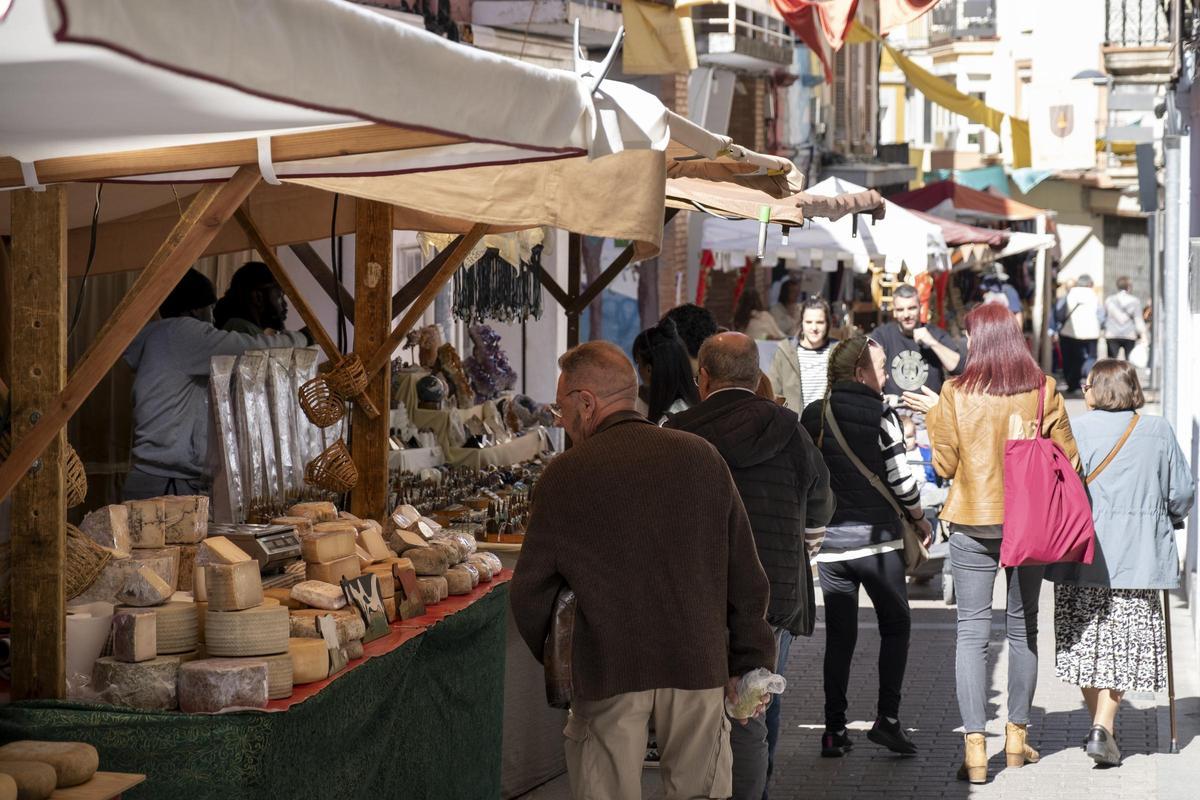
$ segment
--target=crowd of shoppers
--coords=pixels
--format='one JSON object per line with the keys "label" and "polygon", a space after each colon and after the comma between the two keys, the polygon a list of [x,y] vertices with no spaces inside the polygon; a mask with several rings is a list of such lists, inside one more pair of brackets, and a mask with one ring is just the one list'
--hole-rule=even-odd
{"label": "crowd of shoppers", "polygon": [[[646,730],[655,727],[667,797],[765,798],[774,765],[782,700],[763,694],[751,719],[728,719],[719,700],[735,696],[742,676],[756,667],[784,674],[789,651],[816,628],[815,565],[825,609],[822,757],[843,757],[854,745],[847,725],[861,588],[870,597],[880,633],[875,720],[866,738],[894,753],[913,756],[920,746],[900,720],[912,624],[906,577],[911,540],[932,540],[925,489],[937,489],[958,605],[955,684],[965,737],[959,779],[986,782],[987,669],[994,581],[1003,569],[1008,693],[1004,762],[1013,769],[1040,760],[1029,726],[1038,670],[1038,604],[1043,578],[1055,582],[1056,674],[1080,688],[1092,718],[1084,752],[1102,766],[1121,763],[1114,720],[1124,691],[1161,691],[1165,675],[1165,631],[1159,593],[1179,583],[1174,533],[1194,502],[1189,470],[1169,424],[1138,413],[1144,402],[1136,368],[1118,359],[1094,360],[1078,379],[1091,412],[1070,422],[1060,388],[1032,359],[1016,317],[1004,303],[983,303],[965,316],[966,346],[921,322],[917,293],[900,289],[895,296],[893,321],[873,333],[831,342],[829,305],[784,292],[778,312],[798,321],[795,337],[782,341],[765,375],[753,336],[720,330],[709,312],[696,306],[681,306],[637,338],[633,364],[614,346],[596,341],[564,354],[555,410],[574,445],[548,465],[535,493],[532,519],[512,587],[513,614],[530,649],[540,658],[560,589],[576,592],[574,699],[564,734],[574,796],[638,797]],[[1004,463],[1007,442],[1038,437],[1050,441],[1091,493],[1096,555],[1090,564],[1001,564],[1005,520]],[[1112,353],[1124,318],[1067,292],[1060,336],[1086,341],[1088,319],[1107,332]],[[1130,317],[1141,311],[1118,292],[1106,304]],[[579,515],[580,509],[620,509],[619,514]]]}

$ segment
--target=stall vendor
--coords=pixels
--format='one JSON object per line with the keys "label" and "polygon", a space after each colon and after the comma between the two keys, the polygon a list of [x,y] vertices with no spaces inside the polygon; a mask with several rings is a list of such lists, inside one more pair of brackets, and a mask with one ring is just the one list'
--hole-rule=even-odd
{"label": "stall vendor", "polygon": [[216,305],[214,311],[214,323],[220,330],[256,335],[283,330],[288,311],[285,295],[279,283],[265,263],[258,261],[248,261],[234,273],[228,289]]}
{"label": "stall vendor", "polygon": [[947,376],[960,374],[965,364],[963,349],[944,331],[936,327],[928,327],[920,324],[920,302],[916,288],[902,284],[893,294],[892,321],[875,329],[870,335],[871,339],[883,346],[886,356],[887,378],[883,393],[892,405],[898,405],[904,392],[922,393],[925,388],[938,395]]}
{"label": "stall vendor", "polygon": [[124,484],[123,499],[132,500],[171,494],[207,494],[210,481],[206,464],[209,418],[209,367],[211,356],[240,354],[249,349],[306,346],[304,333],[283,331],[276,335],[253,335],[218,330],[213,324],[214,287],[207,277],[190,268],[159,308],[160,319],[148,323],[125,351],[124,359],[136,373],[133,388],[133,435],[131,469]]}

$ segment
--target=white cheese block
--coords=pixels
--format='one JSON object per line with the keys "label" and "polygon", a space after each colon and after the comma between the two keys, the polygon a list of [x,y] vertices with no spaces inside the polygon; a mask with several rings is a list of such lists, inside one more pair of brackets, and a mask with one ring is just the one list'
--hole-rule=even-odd
{"label": "white cheese block", "polygon": [[56,783],[58,788],[69,788],[89,781],[97,771],[99,764],[98,752],[94,746],[80,742],[19,740],[0,747],[0,761],[15,761],[38,762],[50,765],[56,773]]}
{"label": "white cheese block", "polygon": [[288,641],[288,652],[292,660],[293,680],[295,686],[322,680],[328,677],[330,668],[329,659],[329,651],[323,639],[317,638],[293,638]]}
{"label": "white cheese block", "polygon": [[153,610],[137,612],[126,612],[115,614],[112,619],[112,633],[113,639],[112,654],[115,659],[125,662],[141,662],[151,660],[157,656],[156,615]]}
{"label": "white cheese block", "polygon": [[448,591],[450,595],[461,595],[470,594],[472,587],[472,582],[471,575],[465,569],[456,566],[447,570],[444,576],[448,586]]}
{"label": "white cheese block", "polygon": [[355,554],[329,562],[308,563],[306,569],[306,580],[311,581],[320,581],[331,584],[340,585],[340,581],[344,578],[348,580],[361,576],[361,568],[359,560]]}
{"label": "white cheese block", "polygon": [[355,554],[355,534],[349,531],[315,531],[301,542],[301,550],[303,558],[308,562],[332,562]]}
{"label": "white cheese block", "polygon": [[124,585],[117,595],[118,602],[125,606],[147,607],[160,605],[168,600],[173,593],[173,588],[149,567],[142,566],[129,574]]}
{"label": "white cheese block", "polygon": [[181,711],[195,713],[214,713],[233,708],[264,708],[268,700],[268,668],[266,662],[259,659],[210,658],[190,662],[182,665],[179,672],[178,689]]}
{"label": "white cheese block", "polygon": [[132,548],[129,526],[129,508],[124,505],[108,505],[87,514],[83,518],[80,524],[80,530],[100,545],[113,551],[119,556],[129,556]]}
{"label": "white cheese block", "polygon": [[210,608],[206,613],[205,626],[205,646],[209,655],[224,657],[245,657],[277,654],[286,651],[289,634],[289,610],[281,606],[260,606],[244,610],[223,612],[211,610],[211,599]]}
{"label": "white cheese block", "polygon": [[232,564],[212,564],[204,567],[207,602],[210,611],[237,611],[254,607],[262,603],[264,598],[259,563],[255,560]]}
{"label": "white cheese block", "polygon": [[111,657],[104,657],[97,660],[93,668],[93,687],[104,702],[146,710],[171,710],[177,708],[177,674],[181,660],[173,656],[159,656],[151,660],[142,662],[123,662]]}
{"label": "white cheese block", "polygon": [[338,645],[344,647],[351,641],[364,638],[366,631],[365,624],[357,610],[328,611],[317,609],[305,609],[291,612],[290,623],[290,637],[295,638],[318,638],[322,635],[316,622],[320,617],[331,616],[334,620]]}
{"label": "white cheese block", "polygon": [[363,530],[359,530],[357,540],[359,545],[368,552],[373,561],[379,561],[392,557],[386,545],[380,532],[370,528]]}
{"label": "white cheese block", "polygon": [[340,586],[335,586],[326,582],[310,580],[306,580],[295,585],[291,589],[291,597],[296,600],[309,606],[320,609],[334,610],[344,608],[347,604],[346,598]]}
{"label": "white cheese block", "polygon": [[404,556],[410,560],[419,576],[434,576],[443,575],[449,567],[449,561],[446,549],[427,546],[426,548],[415,548],[405,551]]}
{"label": "white cheese block", "polygon": [[161,548],[165,546],[165,504],[161,497],[144,500],[132,500],[125,503],[129,511],[129,530],[132,548]]}
{"label": "white cheese block", "polygon": [[227,538],[222,536],[213,536],[205,539],[201,546],[197,559],[197,565],[222,564],[236,564],[252,560],[252,558]]}
{"label": "white cheese block", "polygon": [[208,530],[209,498],[202,495],[163,496],[165,520],[164,519],[166,543],[183,544],[197,544],[205,538]]}

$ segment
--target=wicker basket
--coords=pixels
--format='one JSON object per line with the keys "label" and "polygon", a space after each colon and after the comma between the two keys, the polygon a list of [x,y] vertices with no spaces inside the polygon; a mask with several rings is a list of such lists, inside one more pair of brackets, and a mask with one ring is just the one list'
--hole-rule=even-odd
{"label": "wicker basket", "polygon": [[66,490],[66,502],[67,508],[72,508],[81,504],[85,501],[88,491],[88,485],[86,473],[83,463],[75,450],[71,445],[67,444],[63,462],[63,468]]}
{"label": "wicker basket", "polygon": [[67,599],[73,599],[88,589],[97,579],[103,569],[112,557],[112,553],[100,546],[74,526],[67,524],[67,530],[64,572]]}
{"label": "wicker basket", "polygon": [[345,412],[344,401],[333,389],[325,377],[319,376],[304,383],[299,390],[299,404],[310,422],[320,428],[326,428],[335,424],[343,418]]}
{"label": "wicker basket", "polygon": [[358,470],[343,440],[339,440],[330,446],[308,464],[305,470],[305,481],[311,486],[342,494],[352,489],[358,482]]}
{"label": "wicker basket", "polygon": [[352,400],[369,418],[373,419],[379,416],[379,411],[364,393],[370,380],[360,357],[356,354],[351,354],[342,358],[326,373],[325,378],[334,393],[345,400]]}

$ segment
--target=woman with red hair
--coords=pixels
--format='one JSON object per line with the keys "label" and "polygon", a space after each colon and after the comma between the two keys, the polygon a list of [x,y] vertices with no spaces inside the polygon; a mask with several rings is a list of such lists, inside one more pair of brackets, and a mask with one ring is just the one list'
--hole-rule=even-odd
{"label": "woman with red hair", "polygon": [[[940,397],[930,392],[904,395],[911,405],[927,412],[926,422],[932,445],[934,467],[938,474],[953,481],[940,517],[951,524],[950,557],[957,603],[956,686],[965,734],[965,756],[958,778],[975,783],[987,782],[987,758],[984,736],[988,685],[986,663],[992,616],[993,585],[998,569],[1004,518],[1004,449],[1007,440],[1047,436],[1056,442],[1078,470],[1079,458],[1062,397],[1057,393],[1054,379],[1046,376],[1030,355],[1012,314],[1003,305],[983,304],[967,315],[968,360],[964,373],[943,386]],[[1039,594],[1044,567],[1023,566],[1004,569],[1007,584],[1006,623],[1008,644],[1008,716],[1005,751],[1009,768],[1036,762],[1040,756],[1027,742],[1027,728],[1037,675],[1037,622]],[[1039,394],[1046,396],[1041,431],[1037,430]]]}

